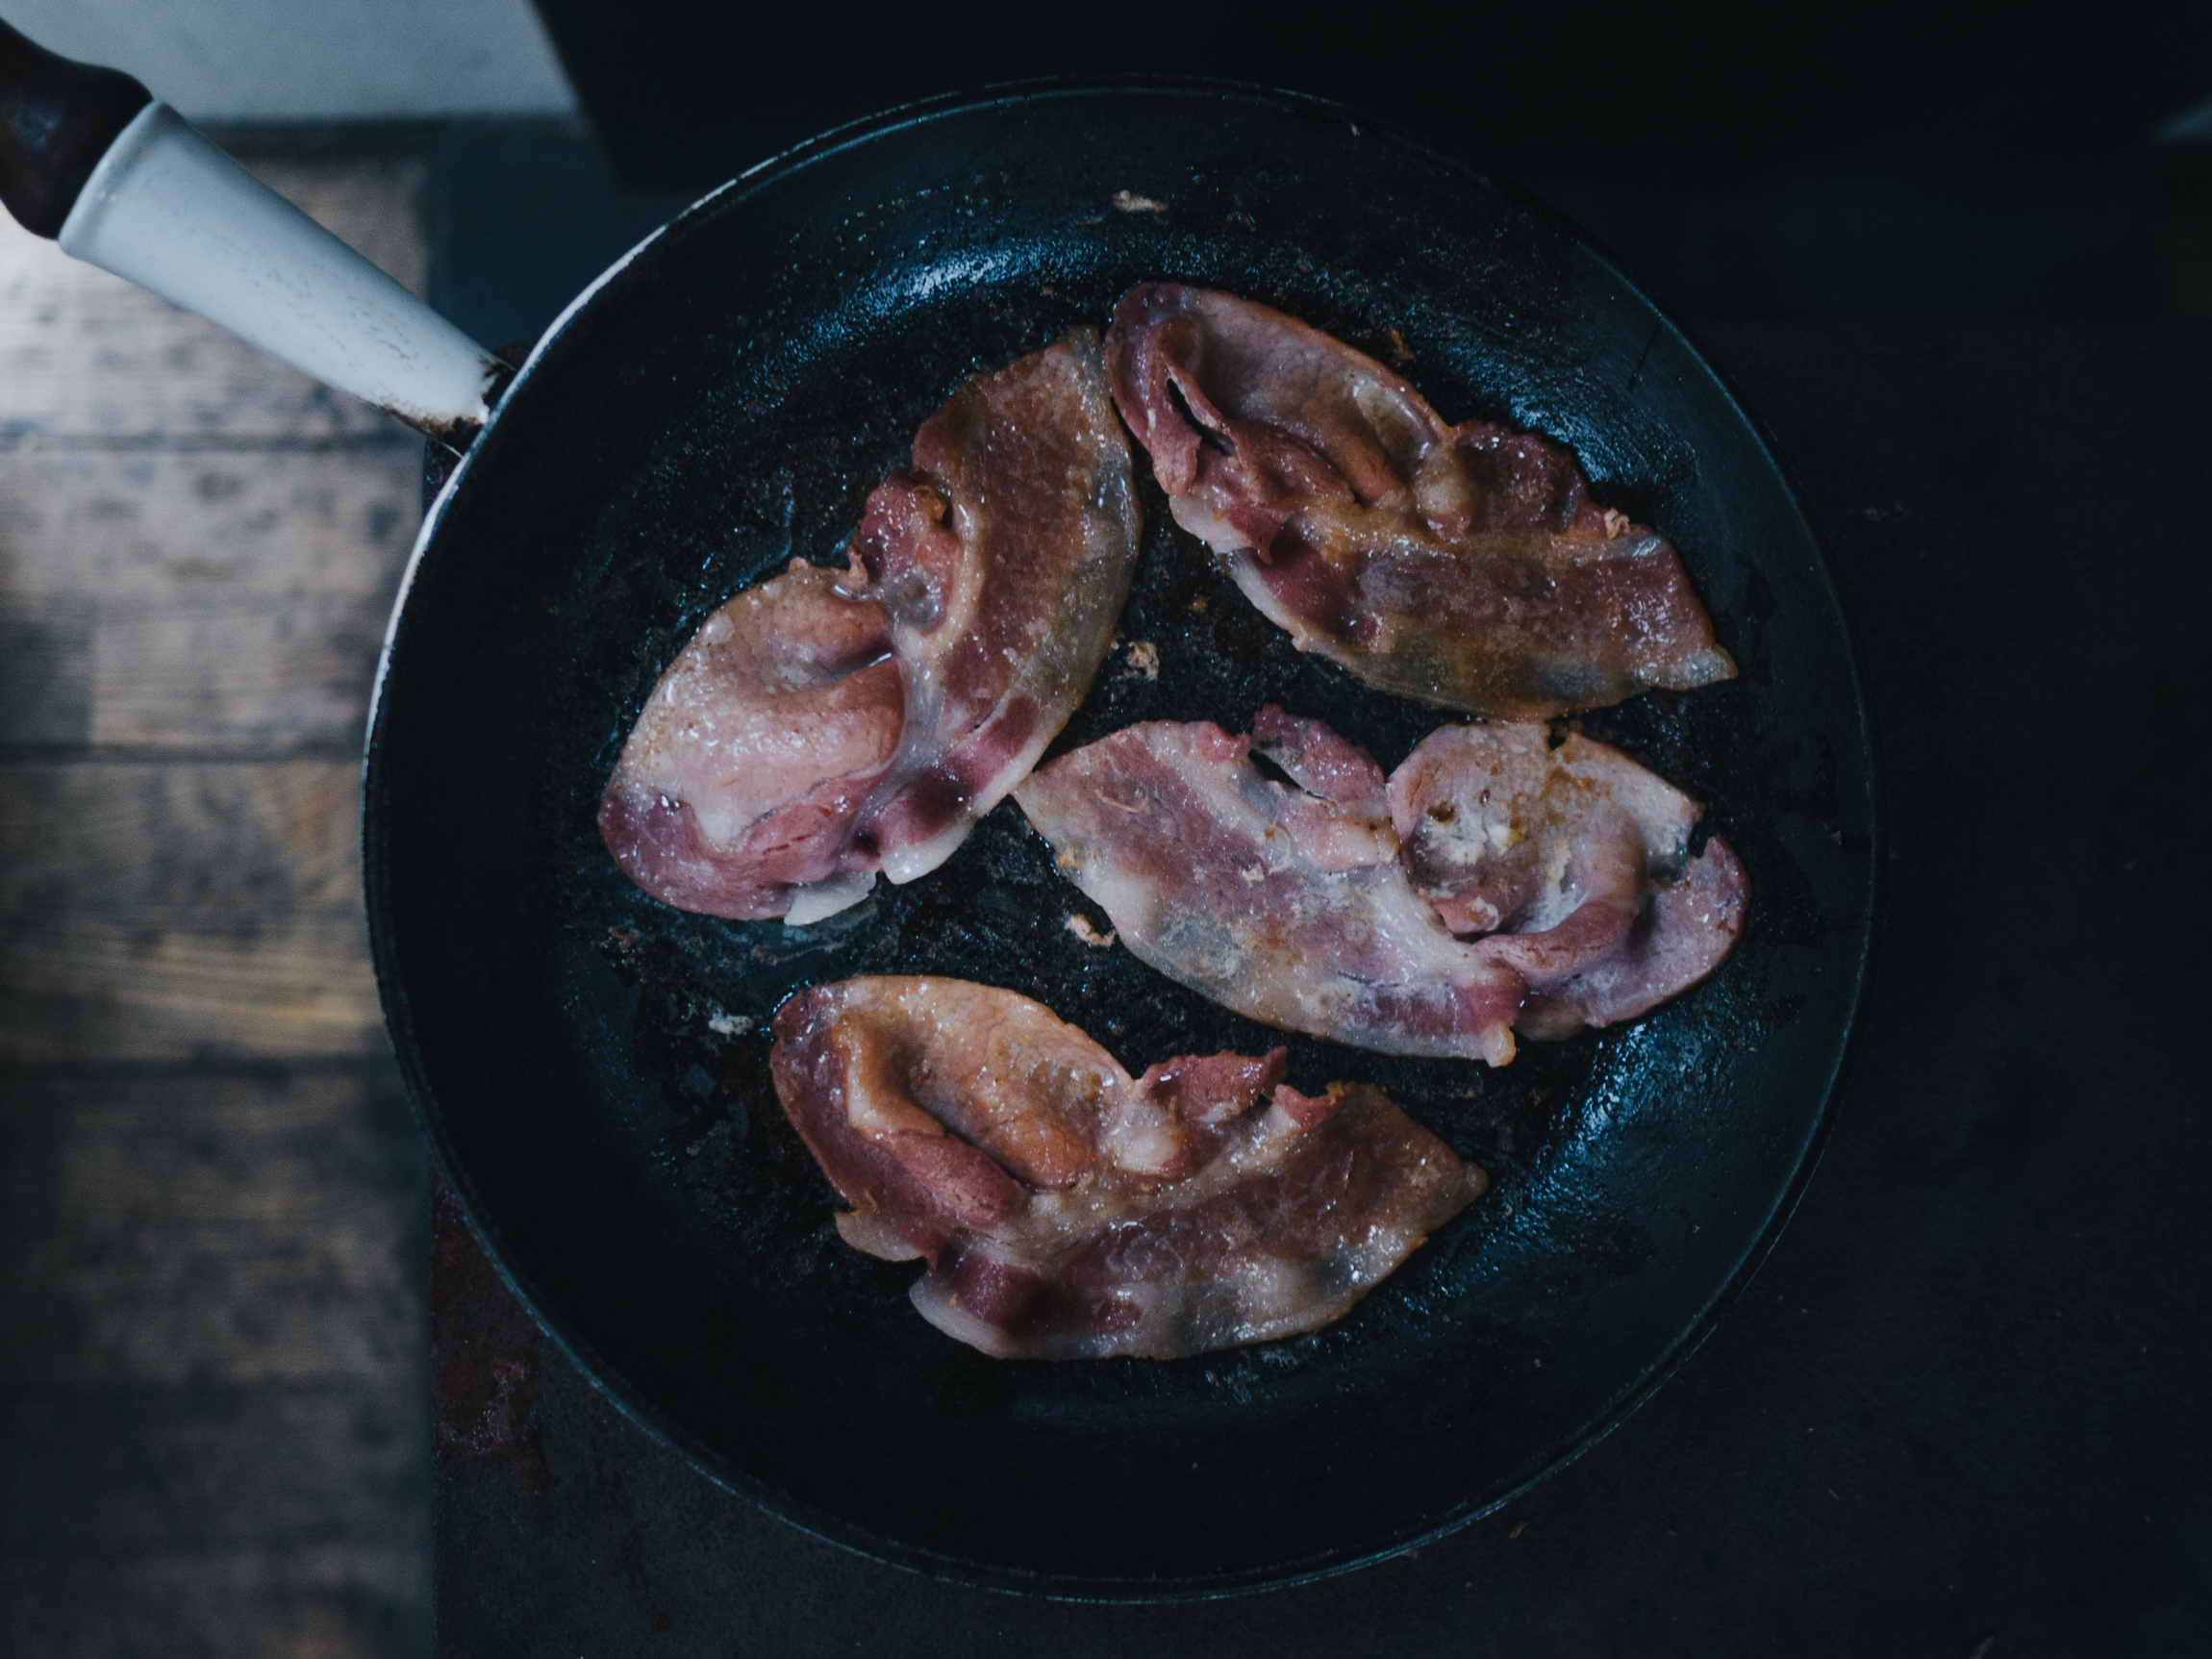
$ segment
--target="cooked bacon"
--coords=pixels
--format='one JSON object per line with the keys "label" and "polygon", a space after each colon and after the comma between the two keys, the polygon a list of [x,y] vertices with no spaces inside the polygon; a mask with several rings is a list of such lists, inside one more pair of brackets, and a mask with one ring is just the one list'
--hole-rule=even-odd
{"label": "cooked bacon", "polygon": [[1100,343],[1093,331],[1080,328],[1056,344],[965,387],[917,435],[911,472],[891,479],[871,496],[851,554],[852,574],[890,610],[906,699],[906,724],[898,758],[863,815],[859,833],[892,882],[905,883],[936,867],[1029,770],[1083,698],[1111,641],[1134,571],[1141,525],[1129,448],[1108,394]]}
{"label": "cooked bacon", "polygon": [[1312,1097],[1284,1085],[1284,1054],[1172,1059],[1133,1079],[1090,1038],[1019,994],[950,979],[857,978],[794,995],[777,1014],[770,1070],[786,1114],[851,1211],[837,1217],[840,1233],[852,1246],[892,1261],[924,1258],[929,1269],[910,1293],[919,1312],[942,1331],[998,1358],[1175,1357],[1307,1331],[1338,1318],[1486,1187],[1488,1180],[1373,1089],[1338,1084]]}
{"label": "cooked bacon", "polygon": [[851,871],[852,838],[860,814],[898,752],[904,702],[888,615],[880,604],[842,593],[839,574],[795,561],[788,573],[739,594],[708,619],[663,676],[640,718],[602,798],[598,826],[616,862],[643,890],[678,908],[742,919],[779,916]]}
{"label": "cooked bacon", "polygon": [[[1059,867],[1109,913],[1119,941],[1158,970],[1236,1011],[1269,1023],[1386,1052],[1512,1061],[1517,1032],[1544,1040],[1638,1016],[1697,983],[1724,961],[1742,929],[1748,885],[1729,846],[1715,837],[1696,860],[1687,855],[1698,804],[1617,751],[1575,734],[1554,750],[1542,724],[1448,727],[1429,735],[1387,781],[1370,757],[1321,724],[1268,707],[1257,716],[1252,738],[1232,738],[1209,722],[1134,725],[1041,767],[1015,792],[1031,822],[1053,845]],[[1257,751],[1294,780],[1269,780],[1251,762]]]}
{"label": "cooked bacon", "polygon": [[1516,1023],[1525,1035],[1549,1039],[1640,1015],[1704,978],[1724,960],[1742,931],[1748,886],[1731,848],[1715,837],[1697,859],[1688,858],[1690,832],[1701,813],[1697,802],[1611,747],[1575,734],[1553,749],[1541,724],[1445,727],[1423,740],[1389,780],[1391,816],[1413,884],[1457,934],[1485,936],[1474,948],[1519,970],[1531,993]]}
{"label": "cooked bacon", "polygon": [[1673,549],[1657,534],[1594,503],[1574,456],[1550,440],[1478,420],[1449,427],[1406,381],[1349,347],[1292,317],[1223,292],[1146,283],[1120,300],[1106,344],[1116,401],[1150,456],[1177,521],[1215,549],[1244,594],[1302,649],[1325,656],[1379,689],[1445,707],[1523,720],[1610,704],[1653,687],[1686,690],[1734,676]]}
{"label": "cooked bacon", "polygon": [[1050,347],[968,384],[918,430],[911,465],[871,492],[842,573],[804,566],[738,596],[708,619],[649,698],[603,796],[599,825],[616,861],[644,891],[681,908],[739,918],[818,919],[865,897],[878,869],[901,884],[937,867],[1032,766],[1085,694],[1110,641],[1133,572],[1140,527],[1128,446],[1110,404],[1097,337],[1081,329]]}
{"label": "cooked bacon", "polygon": [[[1053,844],[1059,867],[1110,915],[1121,943],[1161,972],[1252,1018],[1383,1052],[1510,1061],[1522,987],[1519,972],[1455,939],[1406,879],[1375,763],[1323,726],[1263,710],[1253,738],[1231,737],[1211,722],[1137,724],[1070,753],[1035,772],[1015,793],[1029,821]],[[1310,788],[1290,787],[1263,775],[1249,758],[1255,746]]]}

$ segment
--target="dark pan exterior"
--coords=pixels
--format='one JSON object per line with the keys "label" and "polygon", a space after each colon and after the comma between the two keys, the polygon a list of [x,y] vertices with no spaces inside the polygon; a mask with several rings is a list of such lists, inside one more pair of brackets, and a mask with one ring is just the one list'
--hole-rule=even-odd
{"label": "dark pan exterior", "polygon": [[[1592,1444],[1683,1358],[1773,1238],[1816,1155],[1860,991],[1876,871],[1873,758],[1846,626],[1819,549],[1756,427],[1673,325],[1555,216],[1468,170],[1326,105],[1230,88],[1046,88],[891,116],[817,141],[700,204],[610,279],[540,349],[429,524],[393,633],[368,742],[365,853],[370,923],[391,1033],[425,1127],[478,1233],[539,1317],[625,1410],[791,1521],[879,1558],[975,1584],[1097,1599],[1221,1594],[1345,1569],[1465,1522]],[[1138,1068],[1177,1052],[1262,1051],[1280,1040],[1067,928],[1087,908],[1009,802],[936,874],[807,932],[678,915],[643,897],[617,873],[591,826],[597,792],[658,673],[709,610],[794,556],[832,561],[864,498],[960,379],[1092,323],[1132,281],[1165,276],[1226,287],[1312,319],[1402,368],[1448,418],[1503,417],[1572,444],[1605,500],[1672,537],[1744,674],[1724,688],[1646,697],[1580,722],[1694,792],[1748,868],[1754,900],[1742,947],[1708,985],[1631,1026],[1524,1051],[1510,1069],[1387,1058],[1292,1038],[1293,1082],[1372,1081],[1494,1175],[1495,1189],[1340,1323],[1305,1338],[1180,1362],[993,1363],[925,1326],[903,1295],[916,1270],[857,1256],[831,1232],[833,1201],[768,1091],[761,1021],[794,986],[868,970],[952,973],[1037,995]],[[1147,533],[1123,641],[1156,645],[1156,680],[1116,650],[1061,748],[1144,717],[1212,717],[1238,729],[1266,699],[1329,720],[1391,766],[1444,716],[1380,695],[1286,644],[1175,528],[1143,464]]]}

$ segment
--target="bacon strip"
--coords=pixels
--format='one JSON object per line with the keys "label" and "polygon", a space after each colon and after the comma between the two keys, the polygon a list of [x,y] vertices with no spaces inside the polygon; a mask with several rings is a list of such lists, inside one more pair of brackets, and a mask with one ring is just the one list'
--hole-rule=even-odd
{"label": "bacon strip", "polygon": [[[1137,724],[1062,757],[1034,773],[1015,793],[1030,823],[1052,843],[1060,868],[1107,911],[1122,943],[1154,968],[1238,1012],[1271,1024],[1385,1052],[1510,1062],[1522,988],[1520,974],[1453,938],[1406,879],[1373,761],[1316,722],[1294,721],[1272,709],[1262,712],[1257,738],[1231,737],[1210,722]],[[1296,775],[1351,798],[1342,802],[1264,777],[1248,757],[1256,744]]]}
{"label": "bacon strip", "polygon": [[1116,401],[1152,461],[1177,521],[1215,549],[1244,594],[1303,650],[1321,654],[1379,689],[1444,707],[1521,720],[1607,705],[1652,688],[1687,690],[1734,676],[1672,547],[1653,532],[1592,502],[1581,467],[1563,446],[1479,420],[1449,427],[1403,378],[1299,320],[1224,292],[1146,283],[1120,300],[1106,343]]}
{"label": "bacon strip", "polygon": [[919,1312],[945,1333],[998,1358],[1175,1357],[1307,1331],[1340,1317],[1488,1183],[1376,1090],[1339,1084],[1313,1097],[1283,1085],[1284,1055],[1182,1057],[1132,1078],[1087,1036],[1018,993],[959,981],[917,977],[851,979],[794,995],[777,1014],[770,1070],[787,1115],[851,1210],[837,1220],[852,1246],[890,1260],[925,1259],[929,1269],[910,1293]]}
{"label": "bacon strip", "polygon": [[871,492],[842,573],[802,566],[732,600],[704,624],[649,698],[603,796],[599,826],[617,863],[644,891],[681,908],[742,919],[817,920],[865,897],[878,869],[899,884],[935,869],[1028,770],[1083,698],[1109,644],[1133,574],[1140,528],[1129,448],[1110,404],[1097,337],[1080,329],[1054,345],[966,385],[917,433],[912,465]]}
{"label": "bacon strip", "polygon": [[[1209,722],[1134,725],[1042,767],[1016,792],[1033,826],[1052,843],[1060,868],[1109,913],[1119,941],[1161,972],[1254,1019],[1384,1052],[1512,1061],[1516,1035],[1547,1040],[1641,1015],[1704,978],[1727,957],[1742,930],[1749,890],[1731,849],[1717,837],[1696,860],[1687,856],[1698,804],[1617,751],[1576,734],[1553,750],[1541,724],[1448,727],[1428,736],[1386,782],[1372,759],[1323,725],[1262,709],[1251,738],[1232,738]],[[1254,751],[1272,759],[1294,784],[1269,780],[1251,764]]]}
{"label": "bacon strip", "polygon": [[1110,402],[1099,340],[1084,328],[1055,345],[966,386],[917,434],[911,473],[892,478],[871,496],[851,551],[852,573],[889,611],[907,702],[900,754],[862,816],[859,834],[893,883],[906,883],[943,864],[973,825],[1020,781],[1083,699],[1113,637],[1133,576],[1141,528],[1129,447]]}
{"label": "bacon strip", "polygon": [[1702,812],[1695,801],[1613,748],[1574,733],[1553,749],[1544,726],[1509,725],[1445,727],[1425,738],[1389,780],[1391,814],[1412,882],[1456,933],[1487,935],[1476,947],[1520,970],[1531,993],[1516,1024],[1525,1035],[1550,1039],[1641,1015],[1696,984],[1721,965],[1742,933],[1748,884],[1728,843],[1715,836],[1697,859],[1688,858],[1690,832]]}
{"label": "bacon strip", "polygon": [[709,617],[663,676],[641,716],[602,798],[598,827],[617,863],[641,888],[677,908],[736,918],[780,916],[810,894],[833,889],[847,871],[859,816],[897,755],[905,702],[884,607],[842,592],[838,573],[795,562],[789,572],[740,594]]}

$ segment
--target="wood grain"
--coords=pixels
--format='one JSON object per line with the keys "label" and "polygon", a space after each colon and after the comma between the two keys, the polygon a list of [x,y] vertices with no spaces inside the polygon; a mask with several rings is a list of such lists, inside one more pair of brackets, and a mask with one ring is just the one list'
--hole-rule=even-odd
{"label": "wood grain", "polygon": [[315,600],[183,606],[163,611],[110,611],[98,616],[89,635],[89,665],[60,664],[64,684],[87,683],[88,741],[96,746],[268,749],[298,746],[343,749],[360,743],[367,714],[368,694],[387,620],[385,606],[372,599]]}
{"label": "wood grain", "polygon": [[0,1230],[0,1323],[15,1338],[0,1350],[0,1389],[237,1388],[272,1384],[418,1389],[422,1348],[423,1159],[396,1084],[384,1067],[254,1075],[82,1077],[12,1074],[0,1109],[7,1205]]}
{"label": "wood grain", "polygon": [[[388,424],[165,305],[26,239],[0,239],[0,429],[15,437],[0,455],[0,1060],[306,1058],[373,1053],[380,1043],[358,909],[352,767],[325,758],[312,780],[283,755],[339,756],[358,743],[385,619],[417,516],[415,444]],[[419,289],[419,163],[290,163],[264,170],[318,217]],[[253,755],[262,770],[104,771],[103,755]]]}
{"label": "wood grain", "polygon": [[[384,622],[418,516],[418,443],[379,415],[32,238],[0,235],[0,1651],[13,1655],[420,1653],[428,1640],[424,1162],[385,1046],[367,959],[359,886],[359,741]],[[337,157],[258,169],[410,288],[423,285],[419,162]]]}
{"label": "wood grain", "polygon": [[75,599],[22,606],[0,594],[0,747],[72,745],[88,742],[91,721],[91,639],[95,623],[94,607],[87,600]]}
{"label": "wood grain", "polygon": [[[390,1507],[418,1502],[421,1438],[407,1395],[395,1390],[353,1387],[128,1389],[13,1389],[0,1399],[0,1434],[22,1449],[0,1492],[0,1552],[13,1556],[122,1555],[172,1549],[184,1535],[204,1551],[376,1534]],[[113,1420],[126,1409],[138,1432],[119,1441]]]}
{"label": "wood grain", "polygon": [[272,1652],[396,1653],[415,1648],[427,1592],[423,1281],[425,1205],[422,1151],[387,1066],[208,1076],[0,1072],[0,1621],[9,1653]]}
{"label": "wood grain", "polygon": [[376,440],[337,450],[106,451],[31,442],[0,455],[0,588],[17,607],[88,598],[109,607],[152,609],[185,604],[341,596],[389,601],[418,520],[419,442]]}
{"label": "wood grain", "polygon": [[300,760],[241,765],[74,762],[0,766],[0,1060],[195,1060],[378,1055],[384,1045],[358,891],[358,767],[349,761]]}

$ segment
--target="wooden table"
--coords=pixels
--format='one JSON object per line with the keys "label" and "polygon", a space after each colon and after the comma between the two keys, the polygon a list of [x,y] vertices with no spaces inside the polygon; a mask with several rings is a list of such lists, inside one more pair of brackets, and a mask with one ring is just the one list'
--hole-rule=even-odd
{"label": "wooden table", "polygon": [[[424,1163],[390,1062],[368,968],[358,881],[359,741],[383,624],[419,513],[419,440],[373,413],[0,221],[0,1646],[12,1653],[419,1653],[428,1641]],[[419,292],[424,277],[422,157],[260,157],[264,177]]]}

